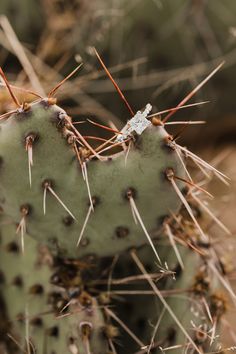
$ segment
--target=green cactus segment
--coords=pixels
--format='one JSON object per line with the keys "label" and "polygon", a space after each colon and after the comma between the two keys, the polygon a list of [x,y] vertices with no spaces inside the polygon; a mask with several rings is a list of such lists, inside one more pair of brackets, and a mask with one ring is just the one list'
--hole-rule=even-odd
{"label": "green cactus segment", "polygon": [[[16,223],[20,222],[22,215],[22,207],[28,206],[28,213],[25,217],[28,234],[39,241],[48,244],[51,248],[67,257],[77,257],[93,254],[100,256],[105,256],[124,251],[130,247],[137,246],[147,243],[147,239],[139,223],[135,225],[127,192],[132,191],[134,201],[141,216],[144,224],[151,236],[162,224],[163,217],[171,211],[176,212],[180,205],[179,200],[169,182],[165,177],[165,169],[172,167],[178,177],[184,177],[183,168],[176,153],[164,144],[168,135],[164,127],[150,125],[137,140],[128,155],[127,164],[125,164],[126,151],[111,156],[104,161],[92,160],[87,163],[88,178],[92,197],[98,202],[90,216],[79,247],[76,247],[77,242],[89,209],[89,199],[87,187],[82,174],[80,165],[75,155],[74,149],[67,141],[71,133],[65,125],[65,113],[59,106],[47,104],[46,100],[34,104],[25,112],[14,114],[0,126],[0,153],[1,157],[0,176],[0,189],[1,205],[6,215],[10,216]],[[33,153],[32,186],[29,185],[28,166],[28,160],[25,144],[27,137],[33,137]],[[52,189],[63,202],[77,220],[74,220],[48,189],[46,195],[46,216],[43,212],[43,198],[45,181],[49,181]],[[178,182],[179,186],[183,186],[183,182]]]}
{"label": "green cactus segment", "polygon": [[[51,262],[50,254],[45,249],[39,248],[36,242],[27,235],[27,240],[24,254],[21,253],[17,242],[13,225],[6,225],[1,227],[0,265],[2,280],[0,288],[2,297],[5,304],[6,312],[9,320],[5,323],[6,329],[2,322],[3,332],[0,339],[8,342],[8,346],[14,344],[7,335],[8,332],[18,345],[12,352],[16,353],[23,348],[27,351],[29,347],[34,348],[32,352],[39,353],[74,353],[87,354],[88,345],[94,354],[104,354],[108,353],[108,347],[104,332],[105,325],[102,311],[94,298],[82,292],[79,296],[71,299],[70,305],[63,309],[70,299],[68,299],[66,289],[57,287],[51,284],[50,279],[53,276],[52,267],[47,264]],[[24,340],[26,336],[29,340]]]}

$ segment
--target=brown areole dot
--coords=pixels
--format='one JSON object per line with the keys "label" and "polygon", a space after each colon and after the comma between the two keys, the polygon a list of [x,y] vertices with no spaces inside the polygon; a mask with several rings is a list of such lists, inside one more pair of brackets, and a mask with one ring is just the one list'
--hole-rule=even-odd
{"label": "brown areole dot", "polygon": [[0,285],[5,283],[5,278],[4,274],[2,270],[0,270]]}
{"label": "brown areole dot", "polygon": [[16,320],[20,322],[21,323],[23,323],[25,319],[25,315],[21,312],[16,315]]}
{"label": "brown areole dot", "polygon": [[23,216],[29,215],[31,213],[32,209],[32,207],[28,204],[24,204],[20,206],[20,211]]}
{"label": "brown areole dot", "polygon": [[91,335],[92,329],[92,323],[91,323],[87,321],[86,322],[82,322],[80,323],[80,327],[82,338],[84,338],[89,339]]}
{"label": "brown areole dot", "polygon": [[43,325],[43,320],[39,317],[35,317],[34,319],[33,317],[30,321],[30,324],[33,326],[38,327],[42,327]]}
{"label": "brown areole dot", "polygon": [[48,328],[46,332],[47,334],[48,335],[54,337],[58,337],[59,335],[59,330],[58,326],[53,326],[49,328]]}
{"label": "brown areole dot", "polygon": [[53,183],[51,179],[45,179],[42,183],[43,190],[44,189],[50,187],[54,186],[53,185]]}
{"label": "brown areole dot", "polygon": [[174,169],[170,167],[169,167],[165,169],[164,174],[165,176],[169,181],[174,178]]}
{"label": "brown areole dot", "polygon": [[9,252],[15,253],[19,253],[20,250],[18,244],[14,241],[11,242],[6,245],[6,251]]}
{"label": "brown areole dot", "polygon": [[70,226],[74,223],[74,219],[69,215],[67,216],[65,216],[62,220],[63,224],[68,227],[69,226]]}
{"label": "brown areole dot", "polygon": [[170,345],[174,343],[176,338],[177,333],[175,328],[171,327],[169,329],[168,327],[167,334],[167,340],[169,344]]}
{"label": "brown areole dot", "polygon": [[126,238],[129,234],[130,232],[128,228],[124,226],[118,226],[115,230],[115,234],[117,237],[118,238]]}
{"label": "brown areole dot", "polygon": [[170,217],[170,216],[166,214],[167,215],[163,215],[157,218],[157,226],[163,225],[163,224],[167,222]]}
{"label": "brown areole dot", "polygon": [[88,238],[85,237],[81,240],[80,245],[83,247],[85,247],[89,245],[90,241]]}
{"label": "brown areole dot", "polygon": [[195,335],[196,340],[195,338],[197,344],[201,344],[205,342],[208,338],[208,334],[207,332],[208,332],[207,328],[198,328],[197,330],[196,328]]}
{"label": "brown areole dot", "polygon": [[[92,202],[94,209],[99,203],[100,205],[101,199],[100,198],[96,196],[92,196],[91,200],[92,198]],[[91,203],[90,204],[90,200],[88,203],[89,207]]]}
{"label": "brown areole dot", "polygon": [[30,132],[26,134],[25,135],[23,139],[24,150],[29,151],[29,147],[30,148],[32,149],[33,147],[39,139],[39,135],[37,133],[33,132]]}
{"label": "brown areole dot", "polygon": [[123,195],[124,196],[126,200],[128,200],[132,197],[134,199],[138,198],[137,197],[137,193],[136,189],[132,187],[128,187]]}
{"label": "brown areole dot", "polygon": [[24,112],[28,112],[31,108],[31,105],[29,104],[30,103],[24,102],[22,106],[22,108]]}
{"label": "brown areole dot", "polygon": [[151,120],[151,122],[153,126],[163,126],[164,125],[160,118],[159,119],[156,115],[156,117],[152,117]]}
{"label": "brown areole dot", "polygon": [[82,292],[79,298],[79,300],[82,306],[86,307],[87,308],[91,307],[92,303],[92,299],[90,295],[86,292],[84,292],[86,291]]}
{"label": "brown areole dot", "polygon": [[47,100],[48,105],[50,106],[51,105],[55,105],[57,103],[57,99],[54,97],[48,97]]}
{"label": "brown areole dot", "polygon": [[36,284],[32,285],[29,289],[29,293],[33,295],[33,294],[36,295],[42,295],[44,291],[44,289],[42,285],[40,284]]}
{"label": "brown areole dot", "polygon": [[23,281],[22,277],[19,275],[18,275],[13,279],[12,284],[15,285],[17,287],[22,288],[24,284]]}

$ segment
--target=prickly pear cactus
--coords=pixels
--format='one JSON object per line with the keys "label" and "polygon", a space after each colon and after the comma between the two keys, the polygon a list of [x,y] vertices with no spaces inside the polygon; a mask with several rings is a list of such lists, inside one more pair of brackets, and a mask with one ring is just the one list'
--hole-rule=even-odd
{"label": "prickly pear cactus", "polygon": [[[147,243],[145,235],[139,224],[134,222],[130,197],[136,204],[138,209],[144,220],[146,229],[150,232],[154,231],[162,225],[162,218],[171,211],[176,212],[180,205],[179,200],[165,176],[166,169],[172,168],[178,177],[183,177],[185,173],[176,153],[167,146],[169,136],[162,126],[155,126],[151,124],[130,149],[126,162],[127,151],[103,157],[95,156],[96,161],[90,159],[91,154],[86,145],[79,150],[79,161],[76,155],[78,136],[71,128],[69,118],[63,110],[48,100],[42,100],[23,111],[15,113],[2,124],[0,132],[1,176],[0,194],[2,206],[6,215],[10,216],[18,224],[26,212],[25,219],[28,233],[36,239],[55,248],[56,252],[61,250],[67,257],[73,257],[94,254],[98,256],[108,256],[125,250],[134,245],[138,246]],[[28,155],[26,150],[28,146],[30,140],[33,157],[31,185],[29,185],[28,168]],[[90,215],[79,247],[77,247],[79,236],[89,211]],[[85,172],[88,176],[88,181],[84,179]],[[153,206],[149,205],[154,196]],[[58,196],[61,202],[57,200]]]}
{"label": "prickly pear cactus", "polygon": [[[186,345],[186,339],[191,348],[195,344],[195,351],[205,351],[218,349],[218,344],[214,337],[219,329],[219,320],[226,308],[226,301],[224,296],[218,294],[218,283],[215,277],[210,278],[211,273],[206,264],[197,253],[193,254],[190,250],[182,246],[178,246],[180,256],[184,262],[181,267],[174,251],[170,246],[167,237],[165,241],[159,244],[159,250],[166,262],[161,270],[156,264],[150,249],[146,246],[136,251],[133,257],[127,254],[122,256],[113,271],[114,283],[111,293],[114,297],[116,309],[121,319],[136,336],[136,340],[123,330],[123,340],[128,346],[121,353],[136,353],[138,339],[143,343],[139,344],[154,353],[162,353],[161,349],[172,347],[171,352],[178,354]],[[145,276],[141,278],[142,273],[133,260],[137,258],[140,262],[151,280],[146,281]],[[197,230],[192,223],[189,229],[193,235]],[[216,325],[215,332],[212,328],[213,321]],[[219,300],[217,309],[215,298]],[[159,291],[159,297],[153,294]],[[123,296],[117,300],[114,296]],[[116,281],[116,277],[122,281]],[[188,338],[185,329],[190,336]],[[189,338],[193,338],[192,344]]]}
{"label": "prickly pear cactus", "polygon": [[[184,261],[183,267],[191,266],[187,273],[179,266],[174,250],[170,248],[167,238],[159,246],[159,252],[166,260],[166,266],[161,268],[156,265],[152,250],[147,245],[134,253],[140,261],[154,285],[154,288],[150,287],[129,253],[123,254],[115,266],[112,273],[101,277],[102,265],[95,277],[93,267],[89,270],[89,265],[67,259],[62,260],[53,257],[45,246],[41,246],[26,234],[25,254],[21,254],[19,239],[15,234],[15,227],[6,220],[1,219],[1,245],[0,249],[1,293],[8,319],[4,323],[1,336],[8,333],[7,349],[14,348],[14,353],[21,348],[33,348],[38,354],[46,349],[52,352],[88,353],[88,349],[97,354],[108,353],[108,344],[118,336],[125,345],[118,353],[135,353],[139,347],[152,349],[152,353],[160,353],[160,347],[170,347],[179,343],[184,343],[188,331],[182,330],[169,312],[169,308],[173,309],[175,317],[180,320],[183,328],[193,327],[193,344],[199,345],[206,350],[215,348],[215,344],[209,345],[211,338],[205,334],[211,329],[211,320],[205,306],[211,308],[213,303],[215,312],[224,310],[224,301],[215,292],[216,283],[210,281],[206,267],[197,254],[194,254],[183,246],[179,247],[179,254]],[[154,296],[156,288],[162,295],[164,302]],[[124,325],[131,331],[132,337],[124,329]],[[172,352],[177,354],[182,345]],[[196,231],[192,224],[192,232]],[[117,328],[121,321],[121,329]],[[102,282],[106,287],[101,287]]]}
{"label": "prickly pear cactus", "polygon": [[[31,104],[18,105],[15,111],[3,116],[0,128],[0,206],[2,210],[1,230],[2,236],[1,254],[2,298],[4,319],[2,339],[9,346],[14,342],[17,348],[30,352],[33,347],[37,352],[83,354],[136,353],[151,352],[157,354],[166,349],[172,349],[175,354],[188,348],[195,353],[220,349],[216,340],[221,318],[226,308],[224,298],[217,293],[218,281],[224,286],[234,298],[217,253],[212,246],[208,233],[204,231],[203,210],[226,232],[230,233],[199,199],[200,192],[209,197],[209,193],[194,182],[186,167],[186,159],[190,158],[208,176],[213,173],[226,183],[224,175],[185,148],[181,147],[165,130],[165,122],[156,117],[149,119],[151,105],[133,115],[122,130],[111,129],[114,135],[108,140],[95,136],[102,143],[90,145],[65,111],[59,107],[53,97],[54,88],[48,98],[40,98]],[[113,148],[119,149],[111,155]]]}
{"label": "prickly pear cactus", "polygon": [[[61,282],[60,286],[54,285],[56,274],[54,261],[46,247],[39,247],[38,243],[27,236],[24,255],[20,250],[19,240],[15,237],[15,227],[11,224],[5,224],[1,218],[1,245],[0,249],[1,289],[10,322],[5,322],[4,335],[8,334],[8,346],[12,346],[14,342],[10,343],[11,339],[15,340],[16,347],[14,353],[23,350],[41,353],[45,351],[49,353],[87,353],[88,346],[98,354],[108,353],[108,346],[105,334],[105,328],[104,315],[95,298],[80,289],[80,292],[72,291],[72,287],[66,289]],[[77,291],[79,287],[77,282]]]}

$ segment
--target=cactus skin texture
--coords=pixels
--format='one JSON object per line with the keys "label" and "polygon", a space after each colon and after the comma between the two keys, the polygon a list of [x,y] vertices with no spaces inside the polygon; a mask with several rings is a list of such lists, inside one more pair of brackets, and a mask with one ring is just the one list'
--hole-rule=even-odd
{"label": "cactus skin texture", "polygon": [[[86,184],[83,179],[82,172],[71,143],[75,137],[66,124],[66,113],[56,105],[49,105],[46,100],[33,105],[25,112],[13,114],[6,122],[1,125],[0,138],[1,164],[0,171],[1,181],[0,188],[1,204],[6,215],[10,216],[16,224],[21,221],[21,209],[26,205],[29,209],[26,218],[27,231],[34,238],[55,248],[68,257],[75,257],[93,254],[99,256],[109,256],[123,251],[133,246],[139,246],[147,242],[142,228],[134,222],[129,201],[126,193],[131,190],[139,211],[143,218],[147,230],[151,233],[161,226],[161,220],[170,210],[177,211],[180,203],[170,184],[165,178],[165,170],[171,166],[180,177],[185,174],[176,153],[164,145],[168,135],[163,127],[150,126],[141,136],[130,150],[128,157],[127,165],[125,165],[125,151],[105,158],[106,161],[91,161],[87,162],[88,177],[92,197],[95,204],[84,233],[80,247],[75,247],[89,208],[89,198]],[[48,191],[46,199],[47,209],[45,216],[43,212],[43,198],[44,190],[43,185],[45,181],[51,181],[53,189],[77,219],[75,221],[53,196]],[[29,187],[27,154],[25,150],[25,140],[32,135],[36,138],[33,147],[34,165],[32,169],[32,187]],[[149,205],[153,199],[153,206]]]}

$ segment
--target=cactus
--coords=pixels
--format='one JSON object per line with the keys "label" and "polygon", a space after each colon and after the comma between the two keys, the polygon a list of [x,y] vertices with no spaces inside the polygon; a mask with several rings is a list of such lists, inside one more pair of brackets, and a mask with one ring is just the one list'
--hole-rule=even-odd
{"label": "cactus", "polygon": [[[194,183],[186,167],[187,157],[225,181],[224,175],[178,144],[165,130],[165,123],[170,115],[162,121],[156,117],[149,119],[150,104],[141,112],[134,114],[126,101],[132,117],[121,131],[111,128],[114,136],[97,146],[91,146],[64,110],[57,105],[53,97],[59,85],[50,92],[47,98],[40,97],[33,103],[20,105],[2,73],[3,78],[17,106],[16,110],[4,116],[0,128],[0,204],[4,220],[10,221],[9,230],[2,222],[1,229],[3,242],[1,250],[2,277],[6,279],[2,286],[2,298],[5,303],[4,315],[12,325],[12,338],[29,348],[31,339],[38,353],[43,351],[45,342],[49,349],[59,354],[68,350],[72,353],[99,354],[111,352],[125,353],[148,352],[159,353],[161,349],[175,345],[176,354],[186,346],[200,354],[205,350],[219,348],[215,338],[225,307],[225,300],[217,291],[219,279],[233,297],[232,291],[224,276],[219,258],[203,228],[201,213],[207,210],[198,200],[198,193],[210,194]],[[139,293],[132,303],[134,313],[130,315],[119,300],[122,291]],[[13,257],[9,249],[9,241],[16,233],[20,233],[22,253]],[[115,348],[114,343],[119,332],[114,325],[120,327],[123,348]],[[40,330],[33,330],[34,323],[26,320],[31,317],[44,325]],[[53,335],[61,332],[56,341],[45,339],[54,328]],[[161,326],[153,336],[149,325],[155,326],[159,319]],[[112,283],[123,284],[128,277],[128,286],[114,289]],[[25,325],[14,322],[20,312]],[[139,289],[129,279],[138,280],[143,279]],[[46,314],[50,309],[54,316],[43,316],[39,319],[37,314]],[[153,295],[147,306],[145,293]],[[55,318],[65,313],[55,327]],[[110,154],[111,148],[123,149]],[[182,300],[174,296],[179,293],[183,296]],[[122,278],[121,282],[112,282],[117,278]],[[14,250],[20,248],[14,241]],[[31,277],[30,268],[35,270]],[[15,267],[8,266],[15,261]],[[159,281],[154,281],[156,274]],[[127,338],[127,333],[133,340]],[[204,82],[213,75],[216,70]]]}
{"label": "cactus", "polygon": [[[150,125],[143,134],[130,149],[126,165],[125,160],[126,152],[104,157],[104,161],[86,161],[90,188],[89,194],[75,151],[77,136],[71,128],[67,115],[64,111],[54,104],[50,106],[49,101],[44,100],[27,107],[26,111],[13,114],[6,122],[1,125],[0,138],[1,164],[1,190],[2,206],[6,215],[10,216],[15,223],[19,223],[24,213],[24,206],[27,210],[25,218],[28,232],[32,237],[55,248],[55,252],[60,251],[68,257],[73,257],[94,254],[98,256],[108,256],[125,250],[134,245],[138,246],[146,242],[142,228],[133,221],[128,194],[130,190],[138,208],[144,219],[147,230],[151,232],[161,226],[162,217],[169,213],[170,209],[175,212],[179,209],[180,203],[165,175],[166,169],[172,167],[178,177],[183,177],[184,172],[176,152],[167,146],[169,136],[161,126]],[[34,164],[32,168],[32,184],[30,189],[28,174],[28,157],[25,147],[29,139],[33,140],[32,145]],[[88,211],[93,204],[94,211],[90,216],[88,224],[85,229],[80,247],[75,247]],[[69,210],[65,210],[49,191],[54,190]],[[48,184],[52,187],[47,191],[46,202],[46,216],[43,210],[43,196]],[[83,168],[88,149],[79,149]],[[149,208],[149,204],[154,190],[157,202],[153,208]],[[15,158],[15,151],[19,151],[19,156]],[[109,224],[103,221],[109,219]]]}
{"label": "cactus", "polygon": [[[212,321],[216,321],[217,325],[216,331],[219,331],[219,320],[226,309],[226,301],[224,296],[218,293],[219,284],[216,278],[210,279],[210,272],[203,258],[193,253],[185,247],[179,246],[179,253],[184,262],[182,269],[172,248],[171,250],[167,237],[159,246],[159,250],[168,265],[167,269],[163,268],[161,274],[148,247],[146,246],[136,251],[137,258],[140,260],[147,273],[152,275],[153,279],[155,279],[154,286],[150,286],[150,283],[137,281],[140,274],[140,269],[134,266],[135,264],[130,256],[126,254],[121,257],[117,265],[117,269],[113,273],[114,278],[125,279],[132,274],[134,284],[124,283],[121,290],[119,285],[114,285],[115,289],[114,294],[124,297],[122,301],[114,301],[117,310],[122,320],[149,349],[153,347],[152,352],[159,353],[160,351],[159,347],[166,348],[179,344],[181,345],[172,349],[175,354],[179,353],[184,346],[186,335],[168,310],[168,304],[173,311],[177,319],[181,319],[181,323],[191,336],[198,348],[207,352],[209,348],[213,351],[218,349],[218,342],[210,343],[215,334],[211,337]],[[123,349],[122,353],[135,353],[135,348],[137,351],[137,343],[125,333],[123,333],[124,340],[128,347]],[[165,303],[156,297],[151,295],[156,286],[164,298]],[[210,319],[206,310],[208,307],[211,312],[214,320]],[[191,231],[192,235],[198,230],[191,224]],[[178,226],[172,224],[172,228]]]}
{"label": "cactus", "polygon": [[[139,270],[128,253],[123,254],[114,269],[109,290],[98,287],[100,278],[90,274],[91,270],[83,270],[82,263],[78,263],[79,267],[75,270],[73,262],[53,258],[48,249],[41,246],[27,235],[25,254],[20,253],[20,246],[15,234],[15,226],[7,223],[1,218],[1,289],[11,327],[3,327],[3,332],[7,333],[22,347],[29,345],[40,353],[44,347],[59,354],[67,350],[72,353],[75,348],[83,353],[86,341],[81,326],[93,332],[89,339],[89,347],[95,354],[108,353],[108,346],[107,339],[113,340],[118,334],[126,346],[119,352],[124,353],[135,352],[140,345],[153,347],[152,352],[159,353],[159,347],[167,347],[184,342],[184,335],[166,309],[163,303],[150,294],[150,287],[145,281],[138,282]],[[194,322],[193,337],[195,343],[206,350],[209,346],[209,338],[206,334],[212,325],[208,317],[203,299],[207,301],[209,309],[213,304],[219,313],[219,301],[224,312],[224,301],[215,294],[215,284],[209,281],[206,268],[198,256],[184,247],[178,249],[186,267],[190,262],[192,266],[187,272],[182,270],[178,263],[175,253],[170,247],[166,237],[163,243],[159,245],[159,251],[165,257],[168,268],[160,271],[155,263],[155,257],[149,247],[145,246],[135,252],[161,292],[164,289],[163,295],[168,305],[175,310],[175,316],[181,319],[181,324],[187,328]],[[113,313],[119,313],[119,319],[133,332],[137,339],[130,338],[122,328],[118,331],[108,318],[112,320],[118,318]],[[158,331],[153,331],[159,319],[161,322]],[[138,294],[129,301],[132,291]],[[104,277],[105,284],[109,284],[109,277]],[[133,277],[134,283],[124,280]],[[97,286],[96,298],[92,295]],[[105,269],[100,264],[100,271]],[[111,309],[106,305],[113,304]],[[192,225],[192,233],[196,231]],[[124,299],[119,301],[121,294]],[[7,320],[5,326],[9,325]]]}
{"label": "cactus", "polygon": [[[84,291],[80,291],[79,295],[69,287],[55,286],[53,282],[56,278],[55,265],[52,257],[46,247],[41,246],[28,236],[25,249],[25,254],[21,253],[19,243],[15,235],[15,226],[12,224],[5,224],[1,218],[1,249],[0,247],[1,259],[0,266],[2,279],[1,286],[2,294],[10,321],[10,326],[7,322],[3,323],[9,328],[4,328],[5,332],[0,334],[6,336],[7,332],[16,341],[18,348],[16,346],[14,353],[18,350],[24,348],[36,351],[38,353],[48,352],[63,353],[67,352],[74,353],[86,353],[86,347],[89,343],[92,351],[96,349],[96,354],[101,354],[108,353],[108,346],[105,336],[105,327],[104,316],[95,299]],[[13,342],[7,344],[12,346]]]}

